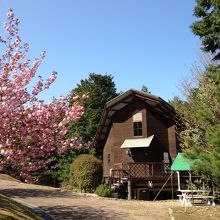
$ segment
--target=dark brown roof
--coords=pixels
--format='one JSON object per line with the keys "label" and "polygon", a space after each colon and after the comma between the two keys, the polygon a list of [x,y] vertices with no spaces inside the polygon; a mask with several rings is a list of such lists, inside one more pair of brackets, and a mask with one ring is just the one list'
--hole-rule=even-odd
{"label": "dark brown roof", "polygon": [[137,98],[143,101],[151,108],[156,112],[162,115],[166,118],[174,118],[176,115],[174,108],[161,98],[150,94],[132,89],[131,89],[126,92],[114,98],[108,102],[106,104],[104,108],[100,122],[95,138],[93,145],[97,147],[103,147],[107,138],[111,123],[111,118],[115,112],[119,111],[127,105],[135,99],[133,98]]}

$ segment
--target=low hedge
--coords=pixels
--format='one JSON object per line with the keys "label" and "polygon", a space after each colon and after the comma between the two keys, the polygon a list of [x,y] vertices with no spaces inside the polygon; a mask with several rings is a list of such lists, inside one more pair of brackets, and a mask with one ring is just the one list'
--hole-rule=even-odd
{"label": "low hedge", "polygon": [[101,183],[102,177],[102,161],[99,160],[92,155],[85,154],[81,154],[75,159],[71,165],[70,176],[70,182],[73,186],[74,187],[78,188],[81,192],[94,192],[97,186]]}

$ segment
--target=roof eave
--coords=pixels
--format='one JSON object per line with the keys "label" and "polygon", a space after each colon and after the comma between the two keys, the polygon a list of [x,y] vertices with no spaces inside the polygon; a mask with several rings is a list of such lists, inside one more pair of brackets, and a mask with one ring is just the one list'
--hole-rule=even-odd
{"label": "roof eave", "polygon": [[[132,95],[149,102],[153,102],[161,109],[162,107],[162,111],[167,114],[167,117],[176,117],[176,113],[174,108],[161,98],[157,96],[151,95],[151,94],[135,90],[136,89],[130,89],[124,93],[114,98],[106,103],[101,117],[100,122],[94,141],[92,145],[98,147],[99,144],[103,145],[105,141],[106,138],[105,132],[102,132],[104,127],[109,126],[110,126],[111,123],[110,123],[106,125],[106,120],[108,119],[110,120],[109,116],[109,112],[116,111],[118,110],[114,109],[114,107],[119,103],[124,103],[125,105],[128,104],[129,97],[132,96]],[[105,137],[101,138],[103,134]],[[102,148],[105,146],[99,146]],[[114,113],[110,116],[112,117]]]}

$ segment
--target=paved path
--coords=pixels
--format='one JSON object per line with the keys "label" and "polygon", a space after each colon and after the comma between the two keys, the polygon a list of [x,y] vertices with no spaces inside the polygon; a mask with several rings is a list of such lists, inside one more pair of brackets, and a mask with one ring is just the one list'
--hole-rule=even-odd
{"label": "paved path", "polygon": [[55,219],[68,220],[76,219],[103,220],[115,220],[113,219],[122,220],[130,220],[128,219],[137,220],[155,220],[153,219],[164,220],[168,219],[170,220],[169,209],[176,205],[176,202],[151,202],[118,200],[114,199],[109,199],[91,196],[82,195],[78,193],[74,193],[55,188],[49,187],[40,186],[8,181],[0,180],[0,193],[9,196],[25,203],[30,204],[45,210],[49,214]]}

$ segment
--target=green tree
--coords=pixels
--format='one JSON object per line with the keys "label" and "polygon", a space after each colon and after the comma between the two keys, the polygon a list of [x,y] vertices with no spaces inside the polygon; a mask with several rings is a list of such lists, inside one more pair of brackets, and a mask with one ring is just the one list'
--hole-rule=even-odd
{"label": "green tree", "polygon": [[143,85],[141,91],[147,93],[151,93],[146,85]]}
{"label": "green tree", "polygon": [[[173,100],[171,103],[177,110],[181,118],[181,124],[182,126],[179,133],[181,146],[186,156],[193,159],[197,159],[193,167],[193,170],[204,175],[207,179],[212,180],[215,186],[220,190],[220,169],[219,171],[220,163],[220,67],[209,63],[209,65],[205,65],[202,71],[200,67],[195,67],[195,70],[192,75],[197,80],[192,83],[184,83],[183,87],[186,97],[186,101],[182,101],[178,99]],[[206,52],[219,53],[220,45],[220,0],[196,0],[197,4],[194,9],[194,15],[200,19],[191,25],[192,32],[201,38],[202,42],[202,50]]]}
{"label": "green tree", "polygon": [[62,155],[59,158],[60,167],[53,173],[54,178],[56,181],[58,186],[62,185],[63,186],[67,186],[68,188],[70,177],[70,166],[71,164],[76,158],[77,157],[82,154],[91,154],[91,156],[94,152],[94,150],[88,147],[83,147],[78,149],[76,148],[70,149],[67,151]]}
{"label": "green tree", "polygon": [[[108,101],[117,96],[115,85],[112,75],[103,75],[99,74],[91,73],[87,79],[81,80],[80,84],[77,84],[77,87],[71,91],[69,97],[69,102],[72,106],[72,98],[79,95],[79,102],[84,108],[84,114],[80,120],[70,123],[68,132],[66,136],[67,138],[76,137],[82,139],[83,147],[78,149],[69,149],[61,156],[58,159],[60,165],[58,169],[54,172],[49,174],[54,176],[54,181],[58,184],[68,185],[70,176],[70,166],[77,156],[81,154],[96,154],[97,156],[101,156],[102,152],[95,152],[95,149],[90,147],[90,143],[94,139],[104,106]],[[89,97],[85,99],[85,95]]]}
{"label": "green tree", "polygon": [[210,52],[213,53],[217,52],[220,48],[220,1],[218,0],[196,0],[197,4],[194,9],[194,16],[198,17],[199,19],[198,21],[194,22],[191,26],[192,32],[196,35],[200,37],[202,41],[202,50],[206,52]]}
{"label": "green tree", "polygon": [[184,126],[180,133],[181,144],[182,148],[186,153],[186,156],[193,159],[199,159],[193,168],[194,171],[201,173],[209,179],[213,181],[216,187],[220,188],[220,169],[219,171],[220,163],[220,68],[212,65],[211,65],[198,77],[198,87],[191,87],[186,90],[188,90],[187,101],[183,102],[175,100],[176,101],[171,102],[177,110],[182,117],[182,122]]}
{"label": "green tree", "polygon": [[86,99],[80,98],[80,102],[84,107],[84,115],[79,121],[71,123],[69,129],[68,136],[75,136],[82,137],[83,141],[87,143],[93,140],[95,136],[100,120],[103,109],[105,104],[113,98],[117,96],[115,84],[111,75],[104,75],[93,73],[91,73],[87,79],[81,80],[80,84],[77,84],[77,87],[71,91],[70,97],[77,96],[82,97],[84,93],[90,98]]}

